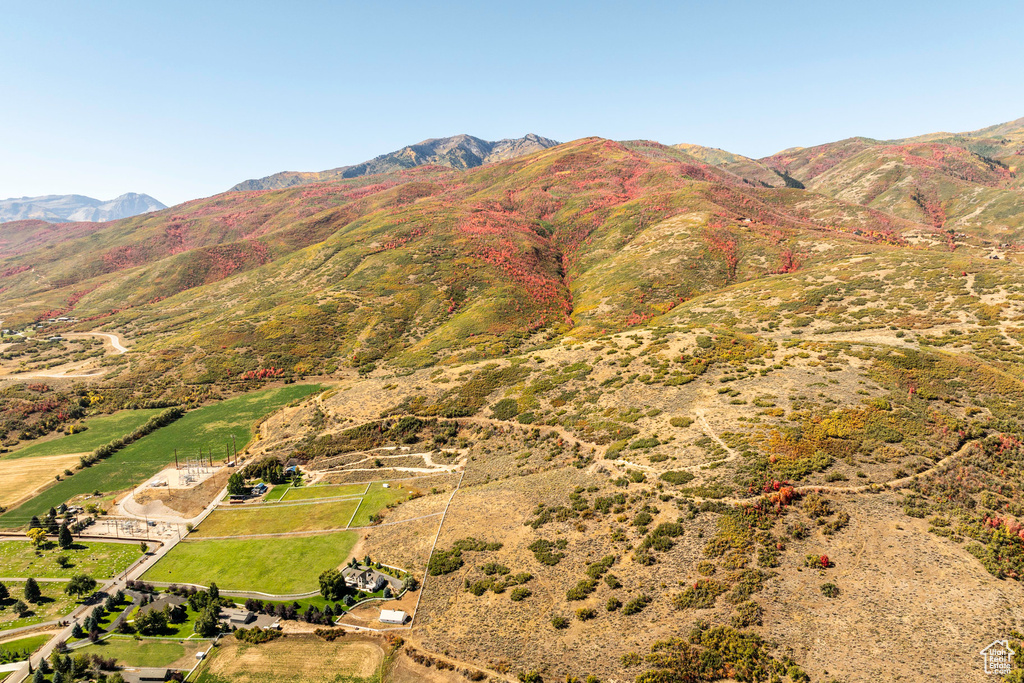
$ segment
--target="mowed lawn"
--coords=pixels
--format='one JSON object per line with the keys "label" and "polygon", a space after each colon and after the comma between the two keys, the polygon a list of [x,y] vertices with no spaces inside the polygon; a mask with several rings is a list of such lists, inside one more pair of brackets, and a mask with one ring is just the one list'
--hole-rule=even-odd
{"label": "mowed lawn", "polygon": [[[139,543],[76,542],[70,549],[62,550],[54,543],[48,543],[44,549],[37,551],[30,541],[5,540],[0,542],[0,577],[23,578],[67,578],[83,573],[97,579],[112,578],[124,570],[141,556]],[[57,563],[57,557],[64,555],[72,562],[68,568],[61,568]]]}
{"label": "mowed lawn", "polygon": [[191,583],[208,586],[214,581],[221,589],[238,591],[251,590],[274,594],[292,594],[319,590],[318,577],[325,570],[338,567],[347,560],[358,538],[356,532],[339,532],[312,536],[249,539],[201,540],[180,542],[142,577],[147,581],[178,583]]}
{"label": "mowed lawn", "polygon": [[289,488],[289,485],[285,484],[279,484],[273,486],[269,492],[264,496],[263,501],[266,502],[275,502],[280,500],[285,494]]}
{"label": "mowed lawn", "polygon": [[188,661],[183,663],[187,669],[195,663],[194,654],[209,647],[209,643],[204,641],[190,642],[178,642],[171,640],[135,640],[134,638],[113,636],[98,643],[75,650],[75,654],[88,655],[96,654],[106,658],[115,658],[120,665],[132,667],[166,667],[187,657]]}
{"label": "mowed lawn", "polygon": [[371,516],[377,513],[391,503],[405,500],[410,494],[410,490],[406,488],[399,488],[397,484],[390,484],[389,488],[383,488],[383,482],[374,482],[370,487],[362,501],[351,524],[354,528],[371,525]]}
{"label": "mowed lawn", "polygon": [[368,489],[366,484],[344,484],[340,485],[319,485],[288,488],[281,499],[286,502],[292,501],[345,496],[358,496]]}
{"label": "mowed lawn", "polygon": [[26,526],[32,516],[43,516],[50,507],[56,507],[77,495],[95,491],[110,492],[123,490],[137,485],[173,461],[176,448],[181,458],[212,448],[214,459],[222,459],[226,453],[225,446],[233,440],[240,451],[253,437],[253,427],[258,420],[294,400],[303,398],[320,390],[320,385],[288,385],[243,395],[189,412],[179,420],[152,433],[93,466],[76,472],[22,505],[0,516],[0,527]]}
{"label": "mowed lawn", "polygon": [[10,594],[9,600],[0,602],[0,638],[4,635],[3,630],[18,628],[57,619],[70,613],[78,603],[76,599],[69,596],[64,592],[65,582],[39,582],[40,591],[43,597],[37,604],[29,604],[30,612],[23,617],[19,617],[11,607],[19,600],[24,600],[24,592],[25,582],[4,582]]}
{"label": "mowed lawn", "polygon": [[23,638],[11,641],[0,643],[0,653],[7,654],[12,654],[33,653],[49,640],[52,636],[49,634],[42,634]]}
{"label": "mowed lawn", "polygon": [[191,534],[195,537],[208,537],[282,533],[328,529],[345,529],[359,503],[358,499],[319,502],[318,503],[265,505],[248,508],[220,508],[211,513]]}
{"label": "mowed lawn", "polygon": [[89,428],[85,431],[28,445],[3,456],[3,459],[17,459],[31,457],[59,455],[89,452],[115,439],[130,433],[143,424],[151,417],[163,411],[160,409],[148,409],[144,410],[127,410],[87,419],[83,423]]}

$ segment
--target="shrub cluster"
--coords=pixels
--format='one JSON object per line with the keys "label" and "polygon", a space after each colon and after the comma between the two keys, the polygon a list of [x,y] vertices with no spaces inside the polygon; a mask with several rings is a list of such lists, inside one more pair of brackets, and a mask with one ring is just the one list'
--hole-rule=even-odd
{"label": "shrub cluster", "polygon": [[[234,636],[241,641],[252,644],[259,644],[271,641],[284,635],[279,631],[271,629],[262,629],[257,626],[249,629],[239,628],[234,631]],[[325,629],[317,629],[318,634]]]}
{"label": "shrub cluster", "polygon": [[673,596],[672,601],[676,609],[707,609],[713,607],[718,596],[728,591],[728,585],[711,579],[700,579],[684,591]]}
{"label": "shrub cluster", "polygon": [[557,565],[564,557],[565,553],[556,551],[555,549],[562,550],[568,545],[566,539],[560,539],[554,542],[543,539],[538,539],[527,548],[534,553],[536,559],[543,564],[551,566]]}
{"label": "shrub cluster", "polygon": [[583,600],[596,590],[598,584],[596,580],[592,579],[584,579],[568,590],[566,596],[568,600],[572,601]]}
{"label": "shrub cluster", "polygon": [[479,552],[500,550],[503,544],[499,542],[487,542],[471,538],[465,538],[455,542],[451,548],[447,550],[435,551],[428,563],[428,573],[432,576],[437,576],[454,572],[463,566],[464,562],[461,554],[466,551]]}
{"label": "shrub cluster", "polygon": [[645,594],[632,599],[623,606],[622,611],[623,615],[631,615],[641,612],[652,600],[652,598]]}

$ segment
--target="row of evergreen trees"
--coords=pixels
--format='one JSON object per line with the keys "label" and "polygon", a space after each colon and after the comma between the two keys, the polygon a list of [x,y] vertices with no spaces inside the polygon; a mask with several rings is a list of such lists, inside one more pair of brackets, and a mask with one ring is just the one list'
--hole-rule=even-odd
{"label": "row of evergreen trees", "polygon": [[187,410],[182,406],[173,406],[152,417],[145,423],[137,428],[129,434],[115,439],[96,449],[90,454],[80,457],[80,464],[84,468],[109,457],[125,447],[154,431],[175,421],[184,415]]}

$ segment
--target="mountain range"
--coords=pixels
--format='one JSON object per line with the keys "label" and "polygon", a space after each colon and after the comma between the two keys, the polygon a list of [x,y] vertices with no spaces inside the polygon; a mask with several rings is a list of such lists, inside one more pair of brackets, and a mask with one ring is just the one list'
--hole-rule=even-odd
{"label": "mountain range", "polygon": [[493,142],[463,134],[456,136],[426,140],[358,164],[317,172],[281,172],[263,178],[246,180],[232,187],[231,191],[247,191],[276,189],[312,183],[386,173],[424,165],[436,165],[463,170],[532,153],[557,145],[555,141],[532,134],[516,139],[505,139]]}
{"label": "mountain range", "polygon": [[[482,337],[502,347],[539,329],[601,331],[650,319],[697,295],[736,282],[815,264],[826,254],[916,244],[955,250],[957,242],[1014,243],[1024,237],[1024,200],[1015,164],[1024,146],[1024,127],[1020,121],[965,134],[938,134],[893,142],[856,138],[755,159],[701,147],[587,138],[563,144],[536,136],[491,144],[469,136],[431,140],[363,164],[325,172],[332,180],[319,180],[311,174],[279,174],[256,185],[288,185],[259,193],[232,191],[78,232],[43,231],[24,223],[3,248],[2,270],[14,274],[30,267],[46,279],[4,281],[4,302],[18,311],[12,319],[31,320],[51,310],[71,310],[114,323],[131,318],[141,330],[187,302],[187,318],[213,321],[245,314],[247,338],[274,312],[266,302],[300,300],[334,302],[325,319],[347,329],[300,362],[311,369],[336,364],[329,358],[403,358],[414,364],[480,347]],[[349,315],[381,300],[405,303],[387,315]],[[217,348],[214,334],[203,353],[242,360]],[[299,326],[296,339],[313,333]],[[325,292],[310,299],[310,286]],[[233,306],[221,305],[229,291]]]}
{"label": "mountain range", "polygon": [[25,220],[39,220],[52,223],[71,222],[102,222],[116,220],[167,208],[166,206],[149,195],[129,192],[107,201],[80,195],[50,195],[35,197],[25,197],[0,200],[0,223]]}
{"label": "mountain range", "polygon": [[[23,441],[73,428],[82,412],[209,404],[271,385],[322,385],[323,393],[267,417],[243,454],[246,465],[297,461],[313,482],[407,481],[409,474],[448,477],[350,527],[363,553],[420,573],[422,592],[415,601],[401,680],[869,681],[978,679],[981,649],[998,637],[1022,640],[1024,592],[1024,193],[1019,167],[1024,151],[1023,119],[971,132],[886,140],[859,137],[753,158],[708,147],[590,137],[558,144],[539,137],[490,144],[465,136],[428,141],[360,165],[311,174],[279,174],[232,191],[108,223],[9,222],[0,243],[0,317],[8,333],[0,360],[0,444],[17,465]],[[91,501],[146,480],[107,483],[76,450],[77,470],[42,471],[42,479],[77,487]],[[8,525],[26,524],[65,497],[55,496],[6,512]],[[318,574],[340,561],[305,551],[277,560]],[[222,581],[212,562],[181,582]],[[216,542],[203,521],[184,547]],[[233,522],[240,533],[267,533],[257,522]],[[221,418],[203,439],[222,440]],[[336,532],[337,521],[323,516],[319,530]],[[219,495],[228,472],[207,493]],[[169,490],[167,506],[185,504]]]}

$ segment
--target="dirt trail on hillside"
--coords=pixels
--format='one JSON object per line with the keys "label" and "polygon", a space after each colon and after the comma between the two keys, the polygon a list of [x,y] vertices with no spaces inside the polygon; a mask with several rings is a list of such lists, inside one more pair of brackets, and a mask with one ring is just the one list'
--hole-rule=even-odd
{"label": "dirt trail on hillside", "polygon": [[[20,373],[0,369],[0,379],[7,378],[20,380],[25,379],[79,379],[102,378],[107,374],[108,370],[101,368],[92,368],[87,372],[80,372],[95,364],[95,358],[67,364],[58,370],[28,372]],[[125,353],[129,350],[124,344],[124,339],[120,334],[103,332],[75,332],[62,335],[68,339],[98,337],[103,339],[107,355],[120,355]]]}
{"label": "dirt trail on hillside", "polygon": [[124,339],[122,335],[116,333],[98,332],[74,332],[63,334],[67,338],[77,338],[100,337],[104,340],[104,347],[108,350],[112,352],[112,355],[119,355],[127,352],[128,348],[124,344]]}

